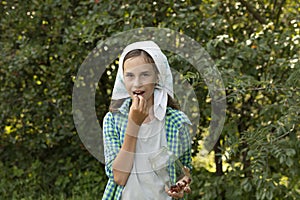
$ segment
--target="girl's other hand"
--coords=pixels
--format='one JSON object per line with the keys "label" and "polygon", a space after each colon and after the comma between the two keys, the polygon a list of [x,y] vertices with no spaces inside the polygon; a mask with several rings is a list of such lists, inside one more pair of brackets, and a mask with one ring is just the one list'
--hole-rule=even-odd
{"label": "girl's other hand", "polygon": [[189,193],[191,192],[190,183],[191,183],[190,172],[189,168],[185,167],[184,166],[184,170],[186,175],[180,180],[175,184],[177,185],[171,186],[171,187],[168,191],[167,189],[167,194],[172,197],[176,199],[185,197],[184,196],[184,193]]}
{"label": "girl's other hand", "polygon": [[131,119],[135,124],[139,126],[142,124],[149,114],[149,111],[147,107],[147,103],[145,99],[142,96],[138,95],[134,95],[131,107],[130,108],[129,115],[129,119]]}

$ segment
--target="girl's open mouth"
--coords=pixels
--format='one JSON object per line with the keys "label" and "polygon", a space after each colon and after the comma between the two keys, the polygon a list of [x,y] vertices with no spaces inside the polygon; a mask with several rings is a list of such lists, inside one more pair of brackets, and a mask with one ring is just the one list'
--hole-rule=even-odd
{"label": "girl's open mouth", "polygon": [[142,95],[146,92],[144,91],[133,91],[133,94],[136,95]]}

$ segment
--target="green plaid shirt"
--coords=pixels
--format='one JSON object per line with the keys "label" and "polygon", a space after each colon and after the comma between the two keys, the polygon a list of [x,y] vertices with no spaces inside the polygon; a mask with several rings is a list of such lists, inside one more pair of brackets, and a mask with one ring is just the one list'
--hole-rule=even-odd
{"label": "green plaid shirt", "polygon": [[[104,144],[105,166],[106,175],[107,175],[109,179],[107,184],[103,195],[102,200],[117,200],[121,199],[122,193],[124,187],[116,184],[114,181],[112,169],[112,163],[117,155],[123,143],[128,119],[129,108],[130,106],[131,100],[129,97],[122,105],[119,110],[119,112],[108,112],[104,118],[103,123],[103,136]],[[191,170],[191,141],[188,126],[190,124],[189,120],[183,112],[167,107],[165,124],[167,143],[168,149],[171,151],[179,158],[183,165],[189,167]],[[176,174],[174,168],[171,167],[169,176],[170,175],[171,179],[176,180]]]}

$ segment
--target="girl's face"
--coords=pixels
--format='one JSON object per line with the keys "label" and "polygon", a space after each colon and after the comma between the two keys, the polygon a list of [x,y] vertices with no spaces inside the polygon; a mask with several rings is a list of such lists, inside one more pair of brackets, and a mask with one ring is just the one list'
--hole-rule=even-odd
{"label": "girl's face", "polygon": [[155,67],[153,63],[146,63],[145,58],[142,56],[136,56],[138,57],[134,57],[127,59],[124,63],[124,82],[126,88],[132,99],[134,95],[140,95],[144,97],[147,101],[148,106],[149,105],[153,105],[153,101],[155,84],[157,81],[157,74],[153,67]]}

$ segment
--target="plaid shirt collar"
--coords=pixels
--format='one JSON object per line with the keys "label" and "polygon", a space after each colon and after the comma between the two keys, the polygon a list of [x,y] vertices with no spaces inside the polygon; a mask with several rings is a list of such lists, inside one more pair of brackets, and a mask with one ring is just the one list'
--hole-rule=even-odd
{"label": "plaid shirt collar", "polygon": [[120,113],[126,116],[128,116],[130,106],[131,102],[131,98],[129,98],[125,99],[125,100],[119,109],[118,109]]}

